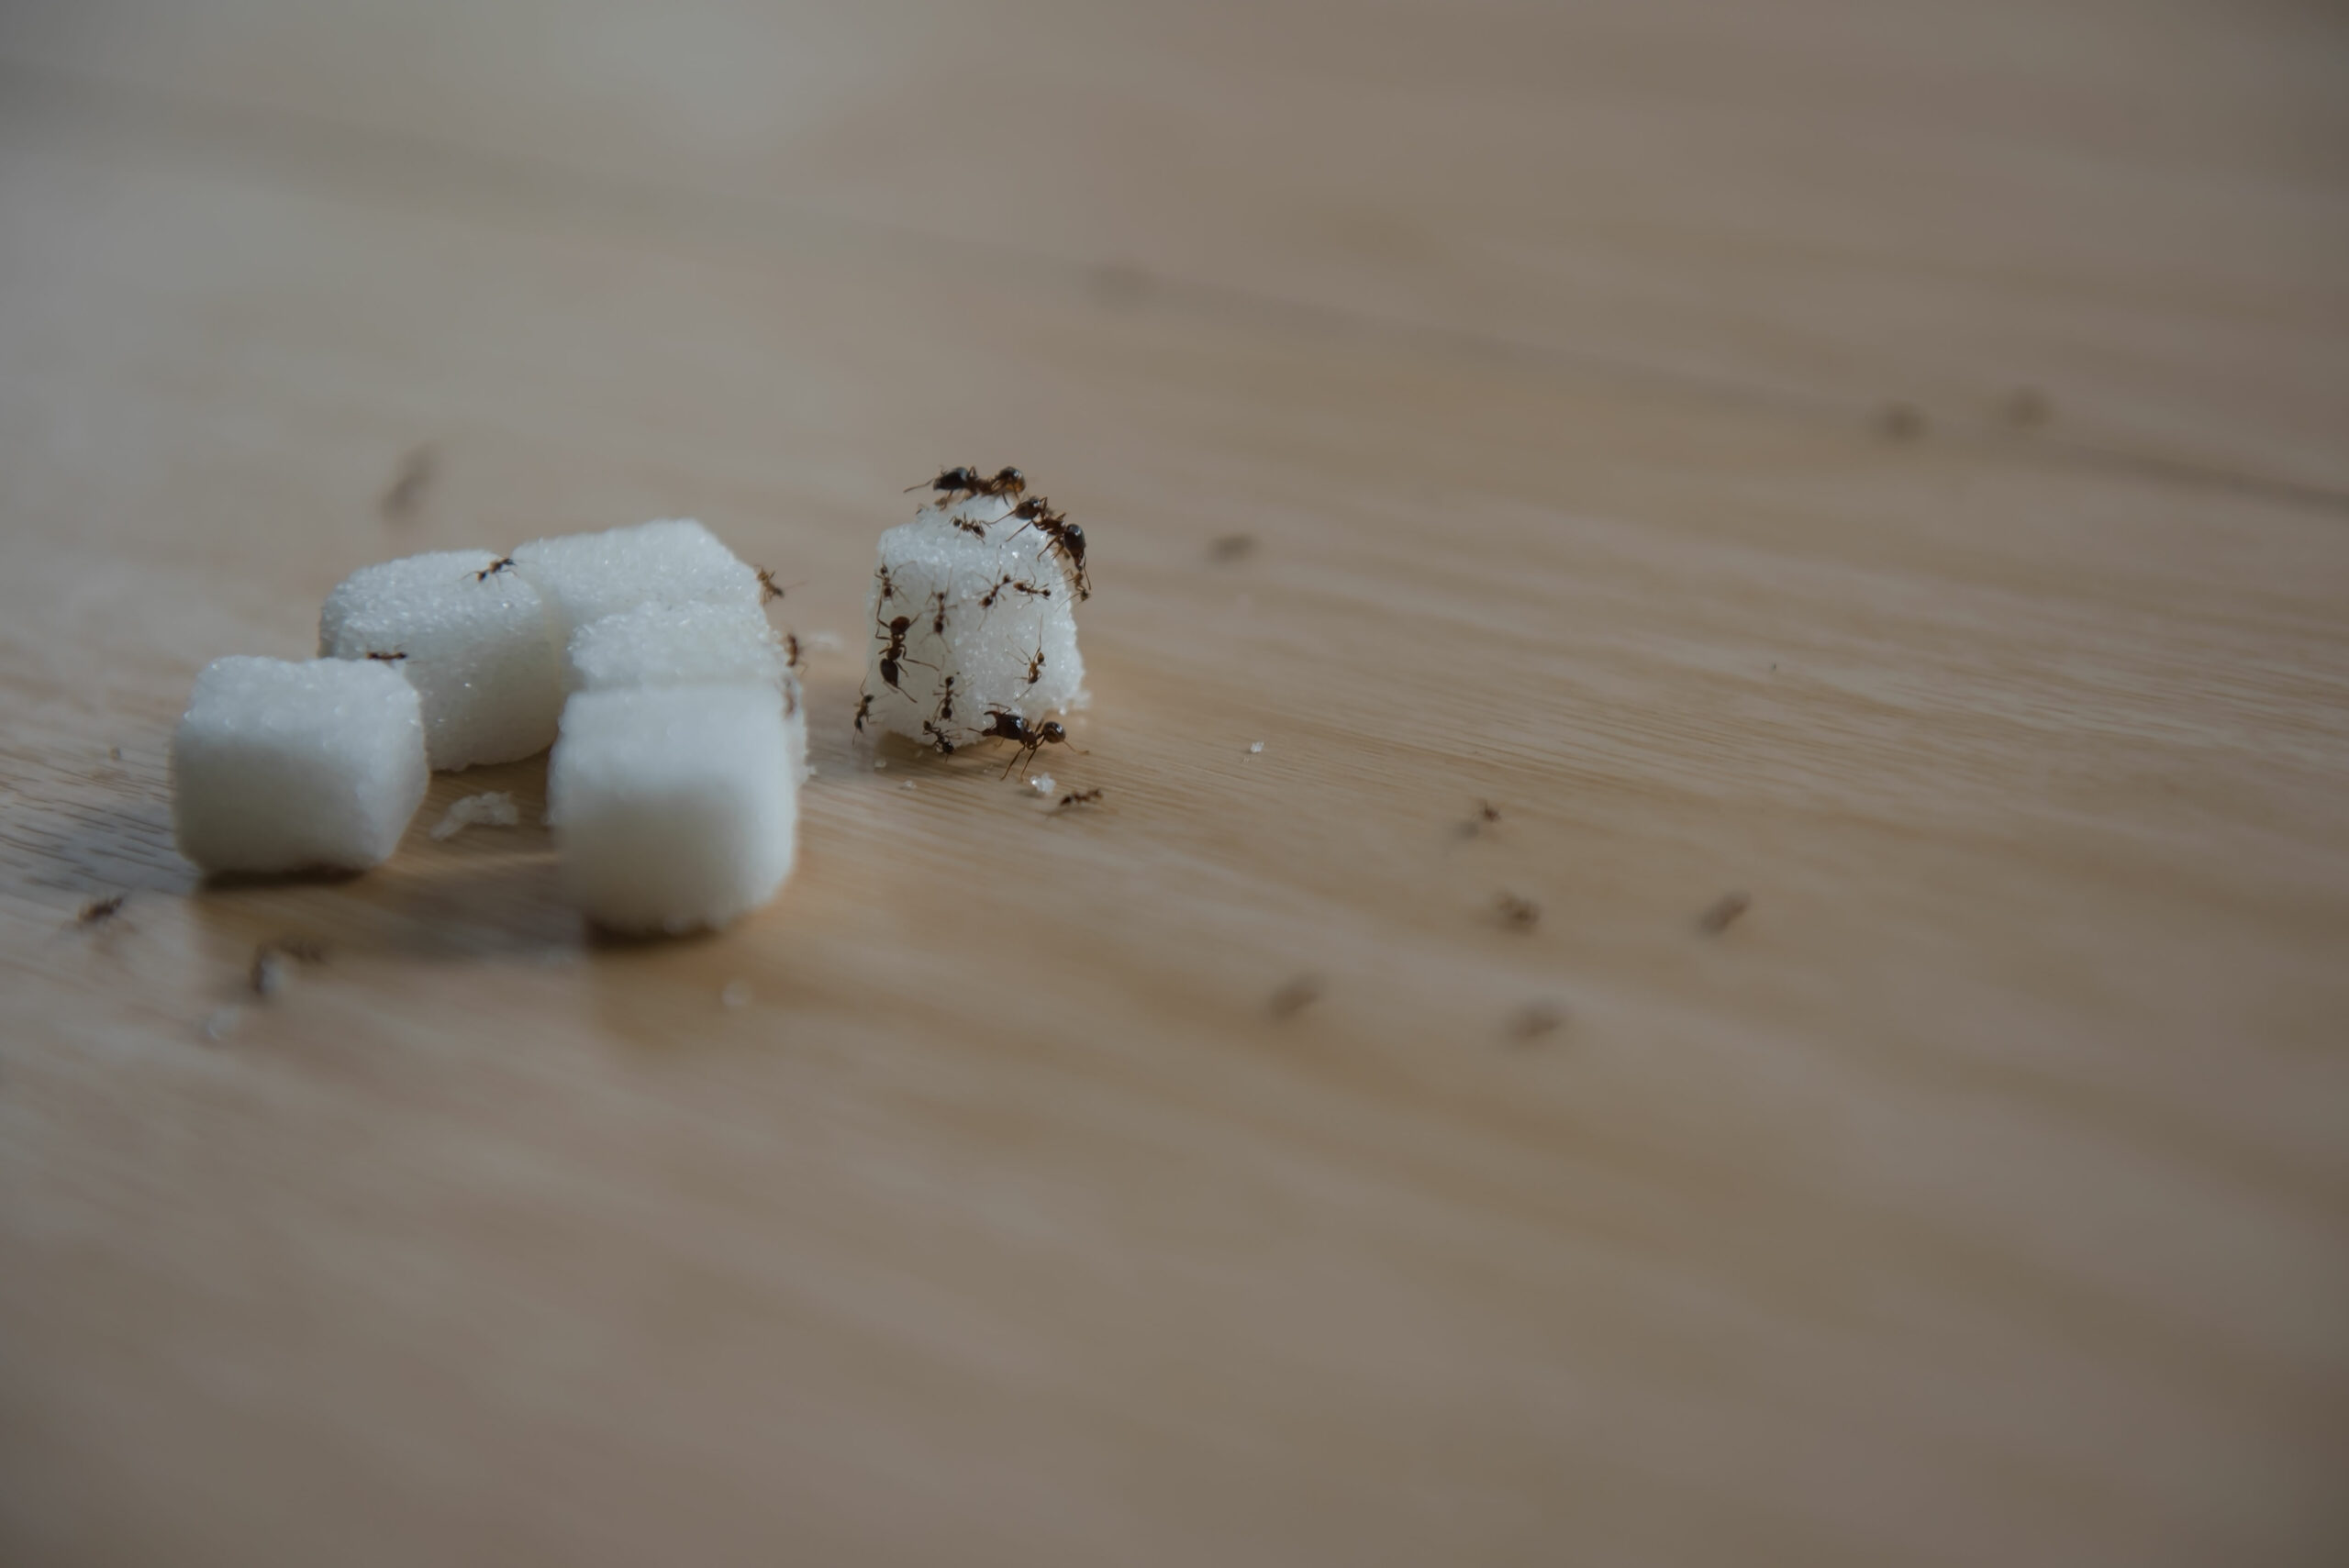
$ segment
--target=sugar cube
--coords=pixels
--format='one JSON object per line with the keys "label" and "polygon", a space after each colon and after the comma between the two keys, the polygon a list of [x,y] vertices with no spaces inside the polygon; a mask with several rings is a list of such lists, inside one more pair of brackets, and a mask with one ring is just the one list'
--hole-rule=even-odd
{"label": "sugar cube", "polygon": [[495,571],[500,559],[487,550],[456,550],[418,555],[360,569],[328,595],[320,617],[320,656],[388,662],[416,688],[422,700],[429,762],[436,770],[451,770],[531,756],[551,744],[562,706],[561,653],[539,593],[510,565]]}
{"label": "sugar cube", "polygon": [[392,666],[373,661],[321,660],[303,662],[229,656],[203,670],[172,745],[174,831],[181,852],[207,872],[283,873],[315,868],[365,869],[389,858],[424,796],[429,781],[421,703],[417,691]]}
{"label": "sugar cube", "polygon": [[749,683],[726,685],[612,688],[577,693],[566,704],[550,768],[549,802],[564,884],[574,900],[598,924],[619,932],[675,932],[721,925],[770,899],[793,867],[800,769],[787,736],[781,696],[771,684]]}
{"label": "sugar cube", "polygon": [[[1064,566],[1038,531],[1008,518],[1010,500],[981,495],[943,509],[926,506],[913,520],[882,534],[874,587],[869,604],[875,628],[864,691],[873,700],[869,721],[919,742],[972,740],[993,710],[1007,710],[1031,721],[1080,702],[1085,673],[1073,614],[1075,595]],[[951,680],[952,717],[941,718]],[[893,624],[901,617],[907,620],[901,641]]]}
{"label": "sugar cube", "polygon": [[588,623],[573,635],[565,657],[565,685],[571,691],[756,683],[771,686],[782,695],[787,735],[796,767],[805,771],[806,721],[799,680],[788,662],[784,642],[758,605],[728,600],[681,604],[648,603]]}
{"label": "sugar cube", "polygon": [[763,600],[758,575],[697,521],[674,518],[594,533],[553,537],[517,547],[512,554],[519,573],[546,600],[560,648],[581,628],[606,616],[649,602],[674,603],[726,599],[758,606]]}

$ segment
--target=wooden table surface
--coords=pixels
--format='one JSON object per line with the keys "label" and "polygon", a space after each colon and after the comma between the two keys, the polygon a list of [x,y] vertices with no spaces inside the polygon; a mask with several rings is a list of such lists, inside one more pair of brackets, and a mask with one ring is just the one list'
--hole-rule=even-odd
{"label": "wooden table surface", "polygon": [[[2340,1562],[2349,1529],[2349,17],[2287,0],[1903,0],[875,5],[29,0],[0,11],[0,1558],[11,1563],[2270,1563]],[[206,886],[171,849],[166,740],[196,669],[227,652],[306,655],[324,591],[374,559],[689,514],[800,586],[776,613],[819,651],[801,869],[777,905],[716,939],[598,944],[556,897],[540,760],[441,778],[396,860],[357,881]],[[985,756],[922,757],[852,736],[866,573],[905,484],[960,461],[1020,464],[1088,528],[1097,591],[1082,618],[1095,704],[1051,773],[1102,805],[1057,817]],[[451,798],[488,787],[522,797],[524,827],[427,837]],[[257,943],[325,947],[275,997],[246,988]]]}

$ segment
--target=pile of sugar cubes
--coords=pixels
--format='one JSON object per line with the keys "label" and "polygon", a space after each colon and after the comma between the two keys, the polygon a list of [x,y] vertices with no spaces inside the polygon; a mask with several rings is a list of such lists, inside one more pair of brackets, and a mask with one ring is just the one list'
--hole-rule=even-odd
{"label": "pile of sugar cubes", "polygon": [[565,887],[596,923],[623,932],[680,931],[721,924],[771,898],[792,868],[807,735],[798,679],[764,612],[765,582],[696,521],[673,520],[526,543],[503,558],[485,550],[437,551],[361,569],[328,595],[320,619],[319,657],[304,662],[231,656],[205,668],[173,741],[175,832],[181,851],[206,872],[262,873],[373,867],[392,855],[425,794],[429,772],[527,758],[552,745],[547,795]]}
{"label": "pile of sugar cubes", "polygon": [[[795,651],[768,625],[763,604],[777,590],[696,521],[674,520],[534,541],[500,557],[484,550],[428,553],[360,569],[329,594],[321,615],[317,659],[222,658],[204,670],[173,741],[175,834],[182,852],[210,873],[368,869],[392,856],[426,793],[429,773],[519,760],[549,748],[548,807],[566,889],[591,920],[622,933],[677,932],[723,924],[772,898],[792,869],[807,738]],[[1084,533],[1008,467],[989,478],[965,467],[940,474],[914,520],[881,536],[869,669],[855,719],[945,752],[991,739],[1013,745],[1015,765],[1068,737],[1054,718],[1085,699],[1073,606],[1088,594]],[[510,798],[486,795],[456,803],[436,838],[474,822],[514,821]]]}
{"label": "pile of sugar cubes", "polygon": [[1084,702],[1084,667],[1077,645],[1074,605],[1088,594],[1083,531],[1041,498],[1025,499],[1025,477],[1007,468],[989,480],[966,468],[943,473],[931,485],[937,495],[910,522],[885,532],[870,604],[874,635],[857,719],[945,752],[986,738],[1010,740],[1030,757],[1041,743],[1065,741],[1064,732],[1045,715],[1065,712]]}

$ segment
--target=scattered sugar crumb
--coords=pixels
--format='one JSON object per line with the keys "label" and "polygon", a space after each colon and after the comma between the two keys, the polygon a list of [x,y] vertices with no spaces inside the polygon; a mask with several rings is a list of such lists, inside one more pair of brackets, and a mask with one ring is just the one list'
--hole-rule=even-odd
{"label": "scattered sugar crumb", "polygon": [[1050,795],[1056,786],[1052,775],[1045,773],[1033,776],[1028,780],[1029,785],[1041,795]]}
{"label": "scattered sugar crumb", "polygon": [[917,788],[916,781],[909,779],[901,782],[901,790],[911,791]]}
{"label": "scattered sugar crumb", "polygon": [[886,769],[888,765],[886,759],[874,759],[873,765],[874,771],[882,771]]}
{"label": "scattered sugar crumb", "polygon": [[265,998],[276,995],[290,984],[292,966],[290,958],[267,945],[257,949],[249,971],[249,984],[255,994]]}
{"label": "scattered sugar crumb", "polygon": [[726,1008],[738,1009],[747,1005],[751,1001],[752,994],[748,983],[738,979],[728,983],[720,991],[720,1002]]}
{"label": "scattered sugar crumb", "polygon": [[231,1005],[217,1010],[206,1018],[200,1026],[202,1033],[206,1040],[216,1041],[223,1040],[234,1033],[241,1021],[242,1008]]}
{"label": "scattered sugar crumb", "polygon": [[430,829],[429,837],[437,840],[448,840],[470,825],[509,827],[518,825],[521,817],[512,795],[502,792],[489,792],[462,797],[452,803],[443,819]]}
{"label": "scattered sugar crumb", "polygon": [[1255,754],[1263,752],[1264,749],[1264,743],[1260,740],[1250,743],[1247,749],[1250,754]]}

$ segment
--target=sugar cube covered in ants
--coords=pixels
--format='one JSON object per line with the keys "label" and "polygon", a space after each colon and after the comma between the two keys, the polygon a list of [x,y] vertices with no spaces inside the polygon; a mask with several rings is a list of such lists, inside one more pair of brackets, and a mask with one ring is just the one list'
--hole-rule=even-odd
{"label": "sugar cube covered in ants", "polygon": [[[1008,485],[990,491],[974,470],[940,475],[941,505],[926,506],[913,521],[884,532],[869,601],[874,638],[859,720],[943,750],[995,733],[996,714],[1008,714],[1041,725],[1046,714],[1064,712],[1081,698],[1084,673],[1073,609],[1084,588],[1081,530],[1074,561],[1063,541],[1068,524],[1040,497],[1022,499]],[[979,493],[959,495],[947,486],[962,480],[979,484]],[[1062,531],[1037,528],[1040,517]]]}
{"label": "sugar cube covered in ants", "polygon": [[799,771],[776,687],[762,682],[720,685],[617,687],[577,693],[567,702],[549,772],[549,805],[565,889],[590,918],[607,929],[628,933],[677,932],[723,925],[772,897],[794,864]]}
{"label": "sugar cube covered in ants", "polygon": [[573,634],[564,659],[564,686],[572,693],[616,689],[756,684],[773,687],[782,701],[792,754],[804,771],[807,723],[800,684],[785,640],[757,605],[727,599],[680,604],[648,603],[590,622]]}
{"label": "sugar cube covered in ants", "polygon": [[551,537],[515,548],[512,566],[545,600],[560,648],[585,624],[641,604],[732,601],[758,606],[766,595],[758,574],[697,521],[673,518],[587,534]]}
{"label": "sugar cube covered in ants", "polygon": [[359,569],[328,595],[319,620],[319,655],[390,664],[415,687],[421,700],[429,764],[440,771],[510,761],[541,752],[553,740],[563,695],[560,675],[561,645],[552,635],[540,595],[502,558],[485,550],[425,553]]}
{"label": "sugar cube covered in ants", "polygon": [[312,869],[364,870],[390,857],[423,798],[429,781],[422,703],[417,689],[389,662],[328,659],[298,662],[229,656],[203,670],[172,742],[174,833],[181,853],[207,872],[284,873]]}

